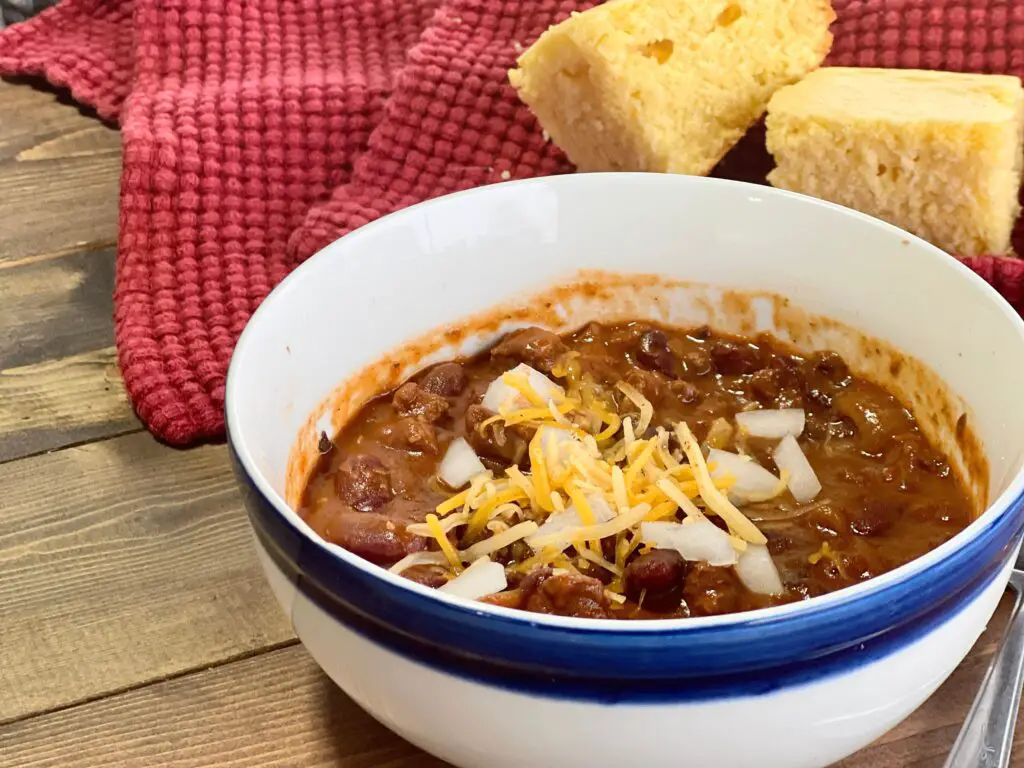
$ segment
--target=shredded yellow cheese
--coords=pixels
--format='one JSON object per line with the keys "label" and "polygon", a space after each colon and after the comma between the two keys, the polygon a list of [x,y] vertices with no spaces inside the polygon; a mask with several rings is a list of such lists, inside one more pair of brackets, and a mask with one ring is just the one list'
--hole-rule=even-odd
{"label": "shredded yellow cheese", "polygon": [[550,512],[554,510],[550,497],[551,491],[548,481],[548,476],[542,441],[542,433],[539,429],[529,444],[529,454],[531,466],[531,476],[533,481],[536,503],[545,511]]}
{"label": "shredded yellow cheese", "polygon": [[624,437],[624,443],[627,450],[633,445],[637,438],[636,437],[633,425],[633,419],[630,417],[625,417],[622,421],[622,425]]}
{"label": "shredded yellow cheese", "polygon": [[[440,524],[442,531],[446,534],[455,528],[468,523],[470,519],[469,515],[462,512],[449,515],[440,520]],[[426,537],[433,537],[434,533],[430,526],[425,523],[420,524],[411,524],[407,526],[407,532]]]}
{"label": "shredded yellow cheese", "polygon": [[624,475],[621,468],[617,465],[613,465],[611,471],[613,497],[615,504],[618,508],[620,513],[629,507],[628,496]]}
{"label": "shredded yellow cheese", "polygon": [[624,381],[620,381],[616,386],[639,410],[640,418],[638,423],[635,429],[635,433],[642,436],[646,431],[650,425],[654,412],[653,406],[647,398],[642,395],[636,388]]}
{"label": "shredded yellow cheese", "polygon": [[[655,412],[652,402],[626,381],[615,384],[629,415],[623,415],[611,393],[582,372],[571,354],[557,364],[553,372],[564,371],[566,388],[541,394],[526,376],[509,372],[501,380],[519,394],[512,398],[519,406],[485,419],[484,424],[523,425],[536,431],[528,445],[529,471],[510,465],[499,478],[488,472],[473,477],[468,488],[439,503],[423,524],[408,525],[408,532],[435,540],[440,551],[412,554],[396,564],[404,569],[423,562],[445,565],[453,572],[526,538],[535,554],[509,567],[524,574],[539,565],[570,573],[587,564],[604,569],[614,577],[605,589],[615,602],[624,601],[624,572],[632,554],[651,550],[641,542],[640,525],[645,522],[682,520],[685,524],[716,514],[726,522],[733,548],[742,553],[751,544],[765,544],[764,534],[724,495],[735,479],[723,473],[716,475],[686,423],[671,425],[683,450],[670,448],[671,431],[660,425],[650,434]],[[579,523],[536,536],[539,526],[553,513],[565,513],[571,504]],[[708,441],[721,447],[740,437],[729,421],[715,420]],[[767,501],[787,486],[785,474],[772,494],[740,501]],[[460,528],[464,549],[457,551],[447,536]],[[602,540],[614,540],[614,558],[605,558]],[[810,562],[830,555],[827,545]]]}
{"label": "shredded yellow cheese", "polygon": [[418,552],[407,555],[390,567],[389,571],[396,574],[400,574],[406,570],[415,566],[422,565],[435,565],[442,566],[448,563],[447,559],[442,552]]}
{"label": "shredded yellow cheese", "polygon": [[595,435],[595,441],[602,442],[611,438],[617,433],[621,425],[621,421],[618,416],[612,414],[607,422],[607,427]]}
{"label": "shredded yellow cheese", "polygon": [[812,565],[814,565],[824,558],[834,559],[834,555],[827,541],[822,543],[822,544],[818,551],[812,554],[808,558],[808,562]]}
{"label": "shredded yellow cheese", "polygon": [[480,505],[470,518],[468,528],[465,535],[465,540],[474,541],[485,528],[492,515],[500,505],[525,499],[527,497],[520,488],[510,488],[499,493],[495,491],[484,503]]}
{"label": "shredded yellow cheese", "polygon": [[521,374],[510,371],[502,375],[502,381],[506,384],[514,389],[525,399],[532,405],[541,408],[546,408],[546,401],[536,391],[529,382],[526,376]]}
{"label": "shredded yellow cheese", "polygon": [[554,547],[548,546],[515,566],[515,570],[525,574],[536,567],[550,565],[558,556],[562,554],[561,550]]}
{"label": "shredded yellow cheese", "polygon": [[446,533],[442,528],[436,515],[432,514],[428,514],[425,519],[426,523],[439,546],[441,551],[447,559],[453,571],[457,573],[461,572],[462,568],[461,561],[458,554],[448,539]]}
{"label": "shredded yellow cheese", "polygon": [[629,465],[625,473],[624,481],[627,491],[631,491],[644,467],[652,458],[657,447],[657,443],[652,440],[646,442],[643,448],[635,458]]}
{"label": "shredded yellow cheese", "polygon": [[581,559],[600,566],[617,576],[623,576],[623,569],[614,563],[607,561],[604,557],[599,554],[587,549],[583,549],[578,553]]}
{"label": "shredded yellow cheese", "polygon": [[460,555],[465,561],[472,561],[508,546],[535,533],[538,527],[534,521],[524,521],[499,534],[495,535],[476,543],[462,551]]}
{"label": "shredded yellow cheese", "polygon": [[437,505],[434,512],[439,516],[444,516],[456,509],[464,505],[469,496],[470,489],[467,489],[451,497],[445,501]]}
{"label": "shredded yellow cheese", "polygon": [[645,503],[621,513],[608,522],[585,526],[563,529],[531,540],[531,545],[537,548],[563,543],[567,545],[575,540],[583,540],[602,539],[628,529],[640,523],[650,511],[650,506]]}
{"label": "shredded yellow cheese", "polygon": [[590,504],[585,495],[579,489],[575,483],[571,482],[566,486],[566,491],[580,519],[584,525],[593,525],[596,521]]}
{"label": "shredded yellow cheese", "polygon": [[754,524],[741,513],[718,489],[711,477],[700,448],[688,426],[680,421],[674,428],[687,458],[694,470],[700,494],[711,509],[723,519],[735,535],[751,543],[758,544],[765,544],[767,540]]}
{"label": "shredded yellow cheese", "polygon": [[657,482],[657,487],[689,517],[696,519],[702,518],[703,514],[696,506],[684,491],[669,476],[664,476]]}
{"label": "shredded yellow cheese", "polygon": [[652,508],[645,518],[645,522],[654,522],[674,516],[675,512],[678,507],[676,501],[669,501],[663,502]]}

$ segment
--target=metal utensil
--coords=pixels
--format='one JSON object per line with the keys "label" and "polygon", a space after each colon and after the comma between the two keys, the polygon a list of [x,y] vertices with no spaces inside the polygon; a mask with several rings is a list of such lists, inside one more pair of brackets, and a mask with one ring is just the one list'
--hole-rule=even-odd
{"label": "metal utensil", "polygon": [[1013,737],[1024,679],[1024,613],[1021,609],[1024,598],[1024,549],[1019,554],[1008,584],[1017,593],[1008,625],[1001,643],[988,669],[963,726],[945,763],[943,768],[1008,768]]}

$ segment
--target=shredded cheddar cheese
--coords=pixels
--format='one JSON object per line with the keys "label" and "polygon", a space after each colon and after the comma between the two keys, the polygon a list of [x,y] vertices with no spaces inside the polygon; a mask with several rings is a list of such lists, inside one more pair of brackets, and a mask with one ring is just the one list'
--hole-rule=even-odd
{"label": "shredded cheddar cheese", "polygon": [[[623,381],[612,389],[599,386],[581,370],[576,353],[569,353],[552,368],[553,375],[563,379],[564,388],[551,381],[549,388],[539,372],[506,372],[499,380],[516,393],[497,413],[483,421],[484,427],[499,424],[535,430],[527,446],[528,467],[508,466],[502,473],[483,472],[471,479],[469,487],[440,502],[422,523],[409,524],[407,531],[436,542],[436,551],[409,554],[391,569],[396,572],[424,563],[444,566],[455,576],[468,565],[516,545],[510,570],[525,573],[542,565],[559,573],[606,571],[613,577],[606,588],[610,601],[623,602],[626,565],[635,552],[650,552],[651,546],[641,542],[641,524],[692,523],[716,515],[724,521],[731,546],[739,553],[767,539],[736,505],[768,500],[787,487],[784,472],[772,494],[726,496],[736,478],[714,470],[686,423],[655,425],[655,407],[638,389]],[[723,447],[740,434],[730,423],[721,418],[712,424],[705,446]],[[827,545],[809,559],[813,563],[830,555]],[[448,537],[456,532],[462,549],[456,549]]]}
{"label": "shredded cheddar cheese", "polygon": [[432,514],[427,514],[425,521],[430,530],[433,537],[438,543],[440,550],[446,557],[453,571],[457,573],[461,572],[462,568],[462,564],[458,554],[448,539],[446,533],[442,528],[436,515]]}
{"label": "shredded cheddar cheese", "polygon": [[623,569],[616,564],[608,561],[602,556],[590,550],[585,549],[580,551],[579,555],[581,559],[597,565],[620,577],[623,575]]}
{"label": "shredded cheddar cheese", "polygon": [[621,381],[615,386],[639,409],[640,417],[635,429],[636,434],[642,435],[645,434],[652,420],[654,412],[653,404],[631,385],[624,381]]}
{"label": "shredded cheddar cheese", "polygon": [[827,541],[822,543],[822,544],[818,551],[810,555],[808,559],[809,564],[815,565],[824,558],[833,559],[833,552],[832,552],[828,542]]}
{"label": "shredded cheddar cheese", "polygon": [[681,422],[675,425],[676,433],[689,462],[694,471],[700,493],[707,505],[725,521],[734,535],[754,544],[765,544],[767,540],[751,521],[744,516],[726,497],[716,485],[711,476],[698,443],[687,425]]}

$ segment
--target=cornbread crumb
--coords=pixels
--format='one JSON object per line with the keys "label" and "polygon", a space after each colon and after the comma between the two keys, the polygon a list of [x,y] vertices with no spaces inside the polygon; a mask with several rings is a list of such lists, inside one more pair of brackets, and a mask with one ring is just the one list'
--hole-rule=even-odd
{"label": "cornbread crumb", "polygon": [[768,176],[771,185],[838,203],[875,216],[903,228],[956,255],[1007,254],[1017,213],[1024,135],[1024,91],[1017,77],[924,71],[834,67],[817,70],[801,82],[780,90],[770,101],[766,123],[768,148],[778,165]]}
{"label": "cornbread crumb", "polygon": [[830,49],[832,37],[827,28],[835,17],[827,0],[615,0],[573,16],[546,31],[518,60],[518,68],[509,72],[510,81],[552,139],[581,171],[621,170],[707,174],[762,114],[772,94],[819,65]]}

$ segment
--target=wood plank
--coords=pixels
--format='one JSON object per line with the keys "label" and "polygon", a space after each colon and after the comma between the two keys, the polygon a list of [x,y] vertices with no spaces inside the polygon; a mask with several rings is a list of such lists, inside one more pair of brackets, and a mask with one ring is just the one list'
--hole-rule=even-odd
{"label": "wood plank", "polygon": [[15,260],[42,253],[59,253],[76,249],[101,247],[115,243],[117,230],[117,205],[119,190],[120,160],[119,155],[109,154],[68,159],[10,163],[0,166],[0,200],[4,201],[3,223],[0,227],[0,261]]}
{"label": "wood plank", "polygon": [[[300,646],[292,646],[56,713],[25,720],[0,728],[0,739],[12,764],[28,768],[89,766],[109,763],[108,755],[117,755],[117,766],[165,766],[169,768],[196,768],[200,766],[346,766],[352,768],[443,768],[444,764],[427,756],[391,734],[362,712],[323,675]],[[957,732],[1004,625],[1009,605],[1006,601],[970,659],[916,715],[877,743],[834,768],[939,768]],[[1024,768],[1024,731],[1019,727],[1012,767]]]}
{"label": "wood plank", "polygon": [[207,446],[182,453],[158,444],[147,434],[141,433],[0,465],[0,486],[3,490],[0,519],[0,605],[3,611],[0,663],[0,723],[68,705],[227,660],[292,640],[291,628],[267,588],[253,552],[249,530],[223,446]]}
{"label": "wood plank", "polygon": [[14,78],[0,81],[0,101],[4,106],[0,119],[0,162],[16,158],[66,157],[87,154],[107,154],[119,152],[120,142],[117,127],[101,121],[91,109],[77,105],[65,91],[52,89],[44,80],[32,78]]}
{"label": "wood plank", "polygon": [[442,764],[395,737],[365,714],[323,674],[300,646],[293,646],[65,711],[13,724],[0,729],[7,764],[28,768],[108,765],[173,768],[276,766],[338,766],[346,768],[442,768]]}
{"label": "wood plank", "polygon": [[118,368],[116,350],[111,347],[51,361],[0,370],[0,462],[92,440],[130,433],[142,428],[128,400]]}
{"label": "wood plank", "polygon": [[113,249],[65,254],[50,258],[32,258],[15,262],[0,263],[0,325],[5,331],[0,338],[0,368],[16,367],[113,346],[113,299],[115,256]]}
{"label": "wood plank", "polygon": [[78,252],[50,258],[31,258],[17,262],[0,262],[0,327],[6,331],[0,338],[0,462],[89,440],[113,436],[142,428],[125,395],[113,348],[112,299],[115,254],[111,248],[96,252]]}
{"label": "wood plank", "polygon": [[4,214],[0,221],[0,263],[42,254],[54,254],[87,247],[96,248],[114,244],[117,232],[117,209],[121,157],[119,132],[51,92],[34,89],[26,85],[0,82],[0,100],[4,105],[0,118],[0,198],[4,205]]}

